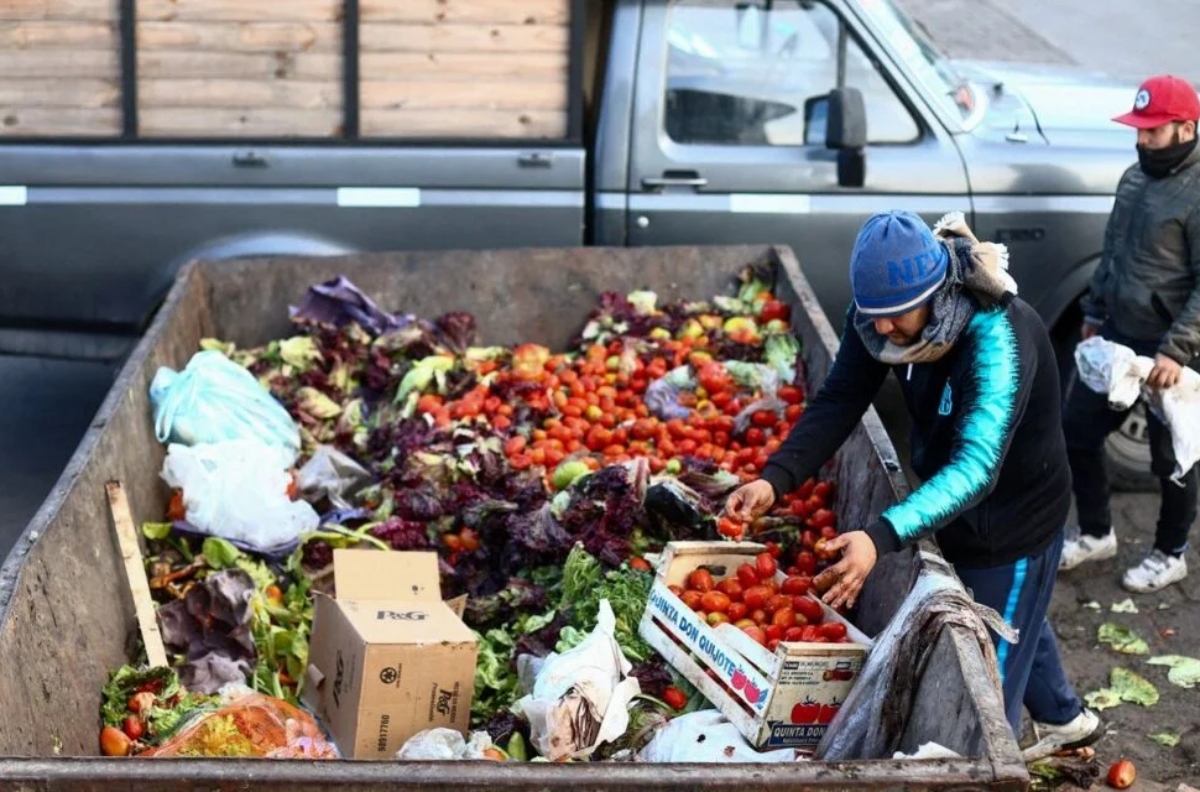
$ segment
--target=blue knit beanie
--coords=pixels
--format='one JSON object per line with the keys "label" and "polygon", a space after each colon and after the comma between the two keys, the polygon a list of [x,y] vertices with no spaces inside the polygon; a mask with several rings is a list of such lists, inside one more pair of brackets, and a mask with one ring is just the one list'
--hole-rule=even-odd
{"label": "blue knit beanie", "polygon": [[907,211],[892,211],[875,214],[866,221],[859,233],[851,256],[850,271],[852,289],[858,313],[870,317],[894,317],[916,309],[929,300],[945,280],[950,255],[919,216]]}

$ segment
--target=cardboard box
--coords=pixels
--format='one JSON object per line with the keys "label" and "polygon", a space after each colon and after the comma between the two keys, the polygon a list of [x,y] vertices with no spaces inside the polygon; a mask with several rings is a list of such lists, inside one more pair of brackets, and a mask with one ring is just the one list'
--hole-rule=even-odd
{"label": "cardboard box", "polygon": [[304,700],[320,715],[344,757],[358,759],[390,759],[409,737],[426,728],[445,727],[468,731],[478,647],[475,636],[460,619],[463,600],[457,601],[459,612],[441,600],[437,556],[431,552],[387,552],[372,550],[334,550],[335,599],[317,595]]}
{"label": "cardboard box", "polygon": [[[667,587],[673,584],[684,588],[688,574],[704,565],[718,581],[736,575],[736,568],[767,548],[753,543],[705,542],[674,542],[665,548],[639,629],[641,636],[723,713],[756,748],[814,749],[856,680],[871,644],[870,639],[824,604],[825,620],[846,623],[849,643],[781,643],[773,654],[738,628],[724,623],[714,630]],[[709,669],[722,681],[720,685],[708,675]]]}

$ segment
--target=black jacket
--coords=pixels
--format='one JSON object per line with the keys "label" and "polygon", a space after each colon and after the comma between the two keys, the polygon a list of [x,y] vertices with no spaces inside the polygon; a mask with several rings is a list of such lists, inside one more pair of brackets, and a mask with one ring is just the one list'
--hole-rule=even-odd
{"label": "black jacket", "polygon": [[1103,256],[1083,305],[1085,315],[1098,321],[1109,320],[1120,335],[1133,339],[1160,342],[1158,351],[1187,366],[1200,356],[1200,148],[1195,149],[1172,175],[1157,179],[1146,176],[1137,164],[1128,169],[1119,182],[1106,231]]}
{"label": "black jacket", "polygon": [[1049,336],[1038,314],[1018,298],[1007,307],[977,311],[951,350],[937,362],[891,367],[872,357],[857,333],[853,309],[847,319],[843,339],[829,375],[780,449],[771,457],[763,474],[778,496],[799,486],[838,450],[867,409],[891,368],[898,376],[912,421],[912,468],[924,483],[870,526],[842,526],[847,529],[865,528],[882,555],[936,531],[939,544],[948,561],[967,567],[989,567],[1007,564],[1043,551],[1062,528],[1068,513],[1071,481],[1062,429],[1059,375]]}

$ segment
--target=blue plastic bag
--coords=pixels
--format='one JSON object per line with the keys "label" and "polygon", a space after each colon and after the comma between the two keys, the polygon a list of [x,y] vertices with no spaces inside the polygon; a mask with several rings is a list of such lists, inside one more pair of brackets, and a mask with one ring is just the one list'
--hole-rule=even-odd
{"label": "blue plastic bag", "polygon": [[150,386],[150,396],[153,408],[156,434],[158,441],[192,445],[242,439],[253,439],[287,452],[293,462],[297,456],[301,445],[299,428],[284,407],[245,369],[218,351],[209,350],[196,353],[181,373],[164,366],[158,370]]}

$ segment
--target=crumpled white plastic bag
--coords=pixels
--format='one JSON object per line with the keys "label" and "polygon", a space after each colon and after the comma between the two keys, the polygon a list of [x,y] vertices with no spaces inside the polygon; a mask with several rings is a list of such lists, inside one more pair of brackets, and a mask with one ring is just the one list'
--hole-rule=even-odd
{"label": "crumpled white plastic bag", "polygon": [[303,532],[317,530],[319,517],[311,505],[303,501],[291,501],[287,494],[290,478],[291,451],[278,447],[247,439],[190,446],[170,444],[161,475],[168,485],[182,490],[187,522],[201,532],[264,550],[296,541]]}
{"label": "crumpled white plastic bag", "polygon": [[317,448],[307,463],[297,471],[296,482],[300,496],[310,502],[316,503],[327,496],[334,509],[351,509],[355,505],[350,500],[354,493],[371,481],[371,474],[352,458],[333,447],[322,445]]}
{"label": "crumpled white plastic bag", "polygon": [[649,744],[638,753],[637,760],[644,762],[720,763],[724,762],[755,763],[790,762],[796,760],[796,751],[792,749],[759,752],[748,743],[735,725],[730,722],[718,710],[701,710],[673,718],[668,724],[657,731]]}
{"label": "crumpled white plastic bag", "polygon": [[562,654],[552,653],[540,661],[530,655],[520,655],[518,663],[522,686],[529,692],[514,705],[514,711],[525,716],[531,725],[531,740],[541,755],[552,761],[567,757],[586,757],[601,744],[617,739],[627,730],[629,721],[628,703],[640,692],[639,680],[629,675],[632,667],[614,637],[615,617],[608,600],[601,600],[596,628],[581,644]]}
{"label": "crumpled white plastic bag", "polygon": [[1200,373],[1184,366],[1180,381],[1174,386],[1165,390],[1147,387],[1145,383],[1154,365],[1153,359],[1137,355],[1129,348],[1094,335],[1076,346],[1075,358],[1081,381],[1093,391],[1107,395],[1111,407],[1116,410],[1128,410],[1140,397],[1170,431],[1176,463],[1171,479],[1177,483],[1200,459]]}
{"label": "crumpled white plastic bag", "polygon": [[395,755],[396,760],[409,761],[469,760],[485,760],[484,751],[494,746],[488,733],[481,731],[472,733],[468,742],[458,730],[442,727],[438,727],[421,731],[409,738]]}

